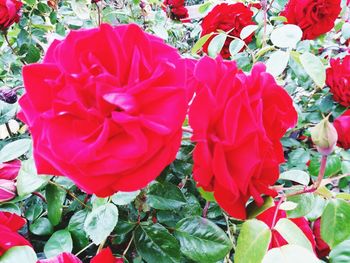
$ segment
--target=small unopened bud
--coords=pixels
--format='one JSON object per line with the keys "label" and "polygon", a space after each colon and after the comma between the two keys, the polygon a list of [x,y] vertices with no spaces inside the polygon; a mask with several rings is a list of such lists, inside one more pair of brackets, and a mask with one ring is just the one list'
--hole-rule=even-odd
{"label": "small unopened bud", "polygon": [[326,117],[311,130],[311,137],[313,142],[316,146],[317,149],[320,154],[324,155],[328,155],[332,153],[337,142],[338,136],[337,132],[335,128],[332,123],[329,122],[328,117]]}
{"label": "small unopened bud", "polygon": [[16,196],[16,186],[14,181],[12,180],[0,179],[0,203],[3,202],[8,201],[12,199]]}
{"label": "small unopened bud", "polygon": [[12,104],[16,103],[17,99],[17,95],[16,90],[10,89],[8,88],[4,88],[0,90],[0,100],[1,100],[7,103]]}

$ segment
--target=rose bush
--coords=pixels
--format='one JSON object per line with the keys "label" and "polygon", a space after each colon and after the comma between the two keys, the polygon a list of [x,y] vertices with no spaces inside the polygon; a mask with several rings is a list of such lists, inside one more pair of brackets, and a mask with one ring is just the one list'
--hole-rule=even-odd
{"label": "rose bush", "polygon": [[[118,191],[131,191],[140,189],[158,176],[165,167],[173,161],[180,145],[182,132],[181,125],[185,117],[187,101],[185,60],[181,59],[176,50],[165,44],[158,38],[144,33],[135,25],[121,26],[113,28],[108,25],[103,25],[98,29],[71,32],[65,41],[56,41],[50,46],[43,63],[26,66],[23,71],[26,93],[20,100],[22,111],[19,117],[29,125],[34,143],[34,155],[38,172],[45,174],[66,175],[75,181],[77,185],[89,193],[94,193],[100,196],[108,196]],[[94,44],[96,41],[110,45],[109,48]]]}

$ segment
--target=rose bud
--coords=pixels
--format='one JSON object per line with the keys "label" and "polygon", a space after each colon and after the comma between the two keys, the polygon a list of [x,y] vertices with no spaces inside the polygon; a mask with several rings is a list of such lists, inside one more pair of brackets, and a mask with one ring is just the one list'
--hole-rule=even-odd
{"label": "rose bud", "polygon": [[0,164],[0,179],[14,180],[17,176],[21,166],[21,161],[17,159],[9,162],[1,163]]}
{"label": "rose bud", "polygon": [[337,142],[338,136],[337,132],[335,128],[332,123],[329,122],[328,117],[326,117],[318,124],[316,126],[312,128],[311,133],[311,137],[319,153],[323,155],[328,155],[333,152],[335,146]]}
{"label": "rose bud", "polygon": [[3,202],[8,201],[12,199],[16,196],[16,189],[15,182],[12,180],[0,179],[0,203]]}
{"label": "rose bud", "polygon": [[0,90],[0,100],[1,100],[7,103],[12,104],[16,103],[17,101],[17,94],[15,90],[7,88],[4,88]]}

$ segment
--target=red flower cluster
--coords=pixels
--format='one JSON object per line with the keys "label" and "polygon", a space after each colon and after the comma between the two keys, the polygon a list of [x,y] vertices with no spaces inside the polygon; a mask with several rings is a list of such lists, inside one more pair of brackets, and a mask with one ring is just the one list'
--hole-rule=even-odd
{"label": "red flower cluster", "polygon": [[55,41],[50,47],[42,63],[24,66],[23,75],[26,93],[20,100],[22,111],[19,116],[29,126],[34,144],[34,159],[39,173],[68,176],[80,187],[88,193],[94,193],[101,197],[108,196],[118,191],[134,191],[145,186],[159,175],[164,168],[174,160],[181,142],[183,122],[187,111],[188,97],[186,86],[186,61],[180,57],[176,49],[166,44],[159,38],[145,33],[136,25],[125,25],[114,28],[104,23],[98,28],[71,32],[64,41]]}
{"label": "red flower cluster", "polygon": [[262,204],[261,194],[273,195],[275,193],[268,188],[279,178],[279,164],[284,161],[282,147],[279,141],[289,127],[293,127],[297,120],[297,114],[292,104],[292,100],[284,89],[277,85],[273,77],[265,71],[264,64],[256,64],[253,69],[251,75],[248,76],[238,70],[235,62],[225,62],[220,58],[215,60],[208,57],[203,57],[196,66],[194,76],[200,85],[189,111],[189,123],[193,130],[193,135],[192,139],[196,144],[193,154],[194,164],[194,178],[205,191],[213,191],[216,199],[220,206],[228,212],[233,217],[242,219],[246,217],[245,205],[248,199],[252,196],[258,204]]}
{"label": "red flower cluster", "polygon": [[[233,4],[222,3],[222,4],[215,6],[204,18],[201,25],[202,29],[201,37],[202,36],[212,33],[216,33],[220,30],[227,32],[229,32],[229,35],[235,37],[239,37],[241,32],[243,28],[249,25],[255,24],[252,19],[253,13],[248,7],[241,3],[237,3]],[[230,57],[229,48],[230,43],[232,42],[233,38],[228,37],[221,52],[221,56],[226,59]],[[203,51],[207,54],[209,44],[215,35],[212,35],[206,42],[203,46]],[[252,39],[252,35],[243,40],[247,43],[250,43]]]}
{"label": "red flower cluster", "polygon": [[0,0],[0,31],[5,31],[14,23],[15,23],[19,22],[20,16],[19,12],[22,6],[22,2],[17,0]]}
{"label": "red flower cluster", "polygon": [[335,101],[346,107],[350,107],[350,54],[341,61],[339,58],[335,59],[331,59],[330,63],[330,67],[326,70],[326,84],[330,87],[330,91],[333,93],[333,97]]}
{"label": "red flower cluster", "polygon": [[164,6],[163,9],[168,15],[171,19],[175,20],[179,20],[187,18],[189,16],[188,11],[188,10],[185,6],[184,0],[165,0],[163,3]]}
{"label": "red flower cluster", "polygon": [[334,27],[334,23],[339,14],[341,10],[340,4],[342,0],[289,0],[289,1],[284,10],[280,15],[287,17],[287,23],[292,24],[298,25],[302,29],[303,33],[303,39],[314,39],[323,34],[328,32]]}
{"label": "red flower cluster", "polygon": [[333,124],[337,131],[338,135],[338,140],[337,144],[340,148],[341,147],[346,150],[350,149],[350,109],[334,120]]}
{"label": "red flower cluster", "polygon": [[13,199],[16,195],[16,189],[15,180],[18,174],[19,170],[21,166],[21,162],[18,160],[13,160],[13,161],[0,164],[0,202],[8,201],[9,200]]}
{"label": "red flower cluster", "polygon": [[[262,221],[268,225],[272,231],[272,236],[270,246],[270,248],[280,247],[284,245],[289,244],[288,243],[277,231],[273,229],[279,220],[283,218],[287,218],[287,214],[284,210],[280,210],[276,211],[277,206],[275,206],[268,209],[256,217],[258,219]],[[299,218],[291,218],[290,220],[298,226],[302,232],[303,232],[310,242],[313,248],[315,249],[316,245],[313,233],[311,229],[308,221],[303,217]]]}
{"label": "red flower cluster", "polygon": [[0,212],[0,257],[9,249],[15,246],[31,246],[31,244],[23,237],[19,234],[16,232],[20,229],[25,225],[26,221],[18,215],[6,212]]}

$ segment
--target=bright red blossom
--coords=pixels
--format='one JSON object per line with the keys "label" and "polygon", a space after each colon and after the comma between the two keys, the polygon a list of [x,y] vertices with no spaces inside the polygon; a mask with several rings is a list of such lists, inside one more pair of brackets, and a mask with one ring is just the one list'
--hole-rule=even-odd
{"label": "bright red blossom", "polygon": [[185,4],[184,0],[165,0],[163,3],[164,6],[163,9],[170,17],[170,18],[175,20],[179,20],[189,17],[188,10],[185,6]]}
{"label": "bright red blossom", "polygon": [[122,263],[125,261],[121,258],[117,258],[113,256],[112,252],[109,247],[103,249],[92,259],[90,263]]}
{"label": "bright red blossom", "polygon": [[164,168],[174,160],[180,145],[182,134],[182,124],[186,114],[189,95],[186,90],[186,61],[180,57],[176,49],[166,44],[159,38],[145,33],[136,25],[127,25],[114,27],[104,24],[98,28],[71,32],[64,41],[55,41],[50,47],[42,63],[24,66],[23,75],[26,93],[20,100],[22,111],[19,117],[28,125],[33,138],[35,162],[39,173],[68,176],[80,187],[88,193],[94,193],[101,197],[108,196],[118,191],[132,191],[142,188],[159,175]]}
{"label": "bright red blossom", "polygon": [[[230,32],[229,35],[235,37],[239,37],[241,32],[244,27],[250,25],[255,24],[252,19],[253,13],[248,7],[241,3],[237,3],[233,4],[222,3],[214,7],[204,18],[201,25],[202,29],[201,37],[210,33],[216,33],[220,30],[227,32]],[[221,52],[221,56],[226,59],[230,57],[229,48],[230,43],[232,42],[233,38],[228,37]],[[208,48],[210,41],[214,38],[213,34],[203,46],[203,51],[208,54]],[[243,40],[247,43],[250,43],[252,39],[252,35]]]}
{"label": "bright red blossom", "polygon": [[[272,236],[270,246],[270,248],[280,247],[289,243],[275,230],[273,229],[279,220],[283,218],[287,218],[287,216],[286,212],[282,210],[278,210],[276,216],[275,220],[274,222],[274,218],[276,211],[277,206],[275,206],[268,209],[256,217],[258,219],[262,221],[268,225],[272,231]],[[292,218],[288,219],[290,220],[295,224],[296,224],[309,240],[314,250],[316,245],[312,230],[311,229],[309,225],[309,222],[303,217],[299,218]]]}
{"label": "bright red blossom", "polygon": [[214,192],[214,196],[221,207],[234,217],[242,219],[246,218],[245,204],[252,195],[258,204],[262,204],[261,194],[275,195],[269,188],[278,179],[279,171],[279,164],[284,161],[282,147],[279,141],[288,128],[295,125],[297,118],[296,112],[292,104],[292,100],[282,88],[278,86],[272,76],[265,72],[264,64],[256,64],[253,69],[251,75],[247,76],[239,70],[234,62],[225,62],[219,58],[215,60],[208,57],[203,57],[196,66],[194,76],[200,85],[189,111],[189,122],[193,130],[193,135],[192,139],[196,144],[193,154],[194,164],[193,177],[204,190]]}
{"label": "bright red blossom", "polygon": [[15,246],[31,246],[31,244],[23,237],[19,234],[17,232],[19,229],[23,227],[26,222],[24,219],[19,216],[18,215],[6,212],[0,212],[0,256],[1,256],[9,249]]}
{"label": "bright red blossom", "polygon": [[350,109],[334,120],[333,124],[337,131],[338,135],[338,140],[337,144],[340,148],[341,147],[346,150],[350,149]]}
{"label": "bright red blossom", "polygon": [[20,10],[22,6],[22,2],[17,0],[0,0],[0,31],[4,31],[8,29],[13,23],[15,23],[19,22],[20,16]]}
{"label": "bright red blossom", "polygon": [[334,23],[339,14],[341,10],[340,4],[342,0],[289,0],[289,1],[284,10],[280,15],[287,17],[287,23],[292,24],[298,25],[302,29],[303,33],[303,39],[314,39],[323,34],[328,32],[334,27]]}
{"label": "bright red blossom", "polygon": [[326,70],[326,83],[330,88],[330,90],[333,95],[334,100],[346,107],[350,107],[350,54],[342,60],[339,58],[335,59],[331,59],[330,63],[330,67]]}

